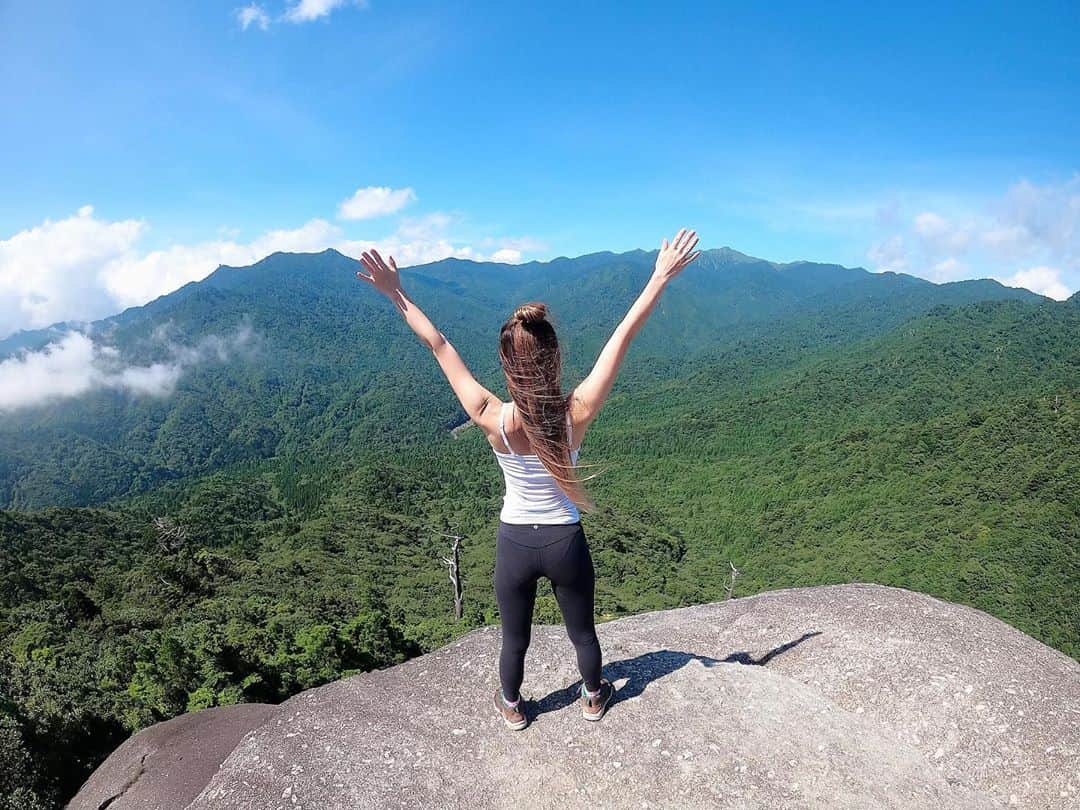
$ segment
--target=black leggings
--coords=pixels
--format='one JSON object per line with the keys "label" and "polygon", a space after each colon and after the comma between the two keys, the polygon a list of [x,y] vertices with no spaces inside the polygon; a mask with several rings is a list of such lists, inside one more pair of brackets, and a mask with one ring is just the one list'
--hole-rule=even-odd
{"label": "black leggings", "polygon": [[510,524],[500,521],[497,537],[494,583],[502,624],[502,643],[499,666],[503,695],[509,700],[517,700],[524,673],[524,660],[531,638],[532,619],[538,578],[543,576],[549,577],[571,641],[575,647],[579,670],[585,685],[591,692],[600,688],[601,652],[594,624],[594,593],[595,571],[581,522],[569,524]]}

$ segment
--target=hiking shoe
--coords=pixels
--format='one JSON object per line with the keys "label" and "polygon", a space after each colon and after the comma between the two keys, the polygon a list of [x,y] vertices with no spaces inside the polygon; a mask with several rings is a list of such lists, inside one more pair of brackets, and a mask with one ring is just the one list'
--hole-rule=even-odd
{"label": "hiking shoe", "polygon": [[524,701],[519,696],[519,702],[517,706],[512,708],[507,706],[501,693],[501,689],[497,688],[494,697],[494,701],[496,709],[502,717],[506,725],[513,730],[519,730],[525,728],[528,722],[523,710]]}
{"label": "hiking shoe", "polygon": [[587,720],[596,721],[602,718],[614,694],[614,689],[611,683],[605,678],[601,678],[600,694],[594,698],[590,698],[585,690],[584,683],[581,688],[582,715]]}

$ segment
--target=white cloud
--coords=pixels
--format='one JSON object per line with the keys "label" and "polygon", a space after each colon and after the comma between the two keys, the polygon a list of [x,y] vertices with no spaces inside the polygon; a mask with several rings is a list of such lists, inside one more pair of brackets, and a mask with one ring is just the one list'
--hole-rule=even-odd
{"label": "white cloud", "polygon": [[141,220],[105,221],[94,217],[92,207],[84,206],[73,216],[56,222],[49,220],[0,242],[0,338],[18,329],[43,327],[63,320],[91,320],[115,313],[119,308],[142,304],[192,281],[202,280],[220,264],[248,265],[276,251],[320,251],[342,237],[339,227],[317,218],[298,228],[268,231],[249,243],[221,239],[188,245],[181,244],[145,253],[137,251],[138,243],[149,227]]}
{"label": "white cloud", "polygon": [[0,410],[9,410],[35,404],[49,399],[76,396],[89,390],[94,384],[95,371],[93,365],[95,354],[92,339],[73,331],[59,341],[48,346],[40,352],[30,353],[0,362]]}
{"label": "white cloud", "polygon": [[948,222],[942,217],[932,212],[925,212],[918,215],[914,218],[914,228],[920,235],[930,238],[938,237],[945,233],[949,230]]}
{"label": "white cloud", "polygon": [[145,222],[137,220],[107,222],[94,218],[92,206],[83,206],[75,215],[59,221],[45,220],[42,224],[0,241],[0,337],[18,328],[42,327],[63,320],[96,318],[115,312],[115,302],[98,280],[98,272],[103,266],[130,256],[136,243],[146,230]]}
{"label": "white cloud", "polygon": [[[539,253],[547,250],[547,245],[541,241],[530,237],[520,237],[494,238],[489,237],[480,240],[478,244],[485,248],[496,248],[496,253],[506,251],[503,255],[510,257],[511,252],[517,253],[518,257],[515,262],[522,261],[521,254],[528,253]],[[510,263],[509,258],[505,260]]]}
{"label": "white cloud", "polygon": [[357,5],[363,7],[367,4],[362,0],[314,0],[298,0],[288,7],[283,18],[293,23],[309,22],[327,16],[333,11],[346,5]]}
{"label": "white cloud", "polygon": [[456,237],[450,230],[460,225],[460,218],[441,212],[400,220],[396,229],[377,239],[348,239],[341,226],[317,217],[298,227],[267,231],[248,242],[240,241],[227,229],[217,229],[218,237],[201,243],[179,244],[148,251],[140,249],[139,241],[150,228],[141,220],[106,221],[95,217],[91,206],[84,206],[74,216],[55,222],[48,220],[36,227],[18,233],[0,243],[0,339],[19,329],[44,327],[60,321],[89,321],[113,314],[125,307],[140,305],[209,275],[220,265],[247,266],[274,252],[318,252],[332,247],[354,257],[372,246],[393,255],[401,267],[452,257],[518,263],[526,252],[536,253],[543,245],[527,237],[505,238],[484,237],[470,242]]}
{"label": "white cloud", "polygon": [[451,214],[435,211],[420,217],[403,218],[394,232],[377,240],[346,240],[336,247],[347,255],[358,256],[362,251],[375,247],[384,255],[393,255],[397,264],[401,267],[437,261],[449,257],[481,261],[496,261],[511,263],[522,261],[524,251],[535,251],[542,248],[541,243],[528,237],[482,238],[470,244],[452,236],[449,230],[459,224],[460,218]]}
{"label": "white cloud", "polygon": [[323,250],[341,237],[341,230],[325,220],[313,219],[299,228],[268,231],[249,243],[226,240],[216,240],[188,245],[181,244],[139,255],[131,253],[108,262],[99,273],[101,283],[114,302],[122,307],[140,305],[179,288],[188,282],[201,280],[222,264],[237,266],[249,265],[274,252],[306,252]]}
{"label": "white cloud", "polygon": [[435,211],[419,217],[406,217],[401,219],[398,225],[397,232],[398,236],[402,238],[422,241],[437,238],[456,222],[454,217],[444,212]]}
{"label": "white cloud", "polygon": [[1021,287],[1057,300],[1064,300],[1070,297],[1070,290],[1062,281],[1060,270],[1044,266],[1040,266],[1021,271],[1009,277],[997,279],[1003,284],[1010,287]]}
{"label": "white cloud", "polygon": [[235,10],[236,16],[240,24],[242,30],[247,30],[249,27],[254,26],[262,30],[267,30],[271,21],[270,17],[263,7],[256,3],[252,3],[249,5]]}
{"label": "white cloud", "polygon": [[314,21],[327,17],[334,11],[348,5],[364,8],[368,5],[366,0],[293,0],[284,10],[282,14],[273,18],[263,6],[254,2],[233,11],[243,31],[254,26],[264,31],[268,29],[271,23],[286,22],[298,24]]}
{"label": "white cloud", "polygon": [[1054,298],[1068,297],[1069,291],[1080,287],[1080,177],[1079,173],[1064,182],[1037,185],[1025,180],[1015,184],[998,198],[987,201],[982,210],[969,210],[947,216],[935,210],[923,210],[908,221],[897,214],[880,223],[888,232],[871,246],[867,255],[875,268],[881,270],[904,270],[938,281],[991,276]]}
{"label": "white cloud", "polygon": [[477,261],[494,261],[506,263],[518,263],[524,260],[524,252],[535,253],[545,249],[544,243],[530,237],[484,237],[469,243],[454,238],[449,231],[461,224],[461,216],[437,211],[418,217],[407,217],[401,219],[395,232],[378,240],[353,240],[342,243],[341,251],[354,256],[371,247],[377,247],[381,253],[391,253],[400,266],[420,264],[452,257]]}
{"label": "white cloud", "polygon": [[360,188],[350,197],[341,203],[338,210],[338,217],[345,220],[360,220],[373,218],[395,213],[417,198],[413,188],[393,189],[386,187],[371,187]]}
{"label": "white cloud", "polygon": [[970,275],[966,266],[961,262],[955,258],[949,257],[935,264],[932,269],[931,280],[941,283],[958,280],[969,276]]}
{"label": "white cloud", "polygon": [[1059,257],[1060,261],[1074,267],[1080,265],[1080,174],[1063,183],[1038,186],[1025,180],[1011,187],[1005,197],[994,205],[995,226],[989,237],[1007,250],[1028,256],[1045,252]]}
{"label": "white cloud", "polygon": [[134,393],[146,395],[164,396],[171,393],[182,371],[182,367],[178,364],[164,363],[155,363],[148,366],[129,366],[105,378],[104,384],[126,389]]}
{"label": "white cloud", "polygon": [[917,215],[913,221],[913,229],[927,247],[936,252],[962,252],[966,247],[969,241],[969,235],[965,230],[956,226],[939,214],[932,212],[924,212]]}
{"label": "white cloud", "polygon": [[880,242],[873,244],[868,252],[868,257],[879,271],[902,272],[908,265],[907,250],[904,238],[900,235],[894,235]]}
{"label": "white cloud", "polygon": [[115,347],[97,344],[87,335],[73,330],[37,352],[25,352],[0,362],[0,412],[35,406],[51,401],[75,397],[99,388],[114,388],[138,395],[165,396],[171,393],[184,370],[194,364],[213,359],[223,360],[251,345],[252,333],[249,327],[242,327],[229,337],[207,336],[193,346],[183,346],[170,342],[165,343],[168,359],[147,365],[126,364]]}
{"label": "white cloud", "polygon": [[503,248],[495,251],[492,255],[492,260],[496,262],[507,263],[521,263],[522,255],[521,251],[513,248]]}
{"label": "white cloud", "polygon": [[1002,225],[992,227],[980,234],[981,241],[990,249],[997,253],[1012,255],[1019,252],[1017,248],[1028,239],[1028,232],[1022,225]]}

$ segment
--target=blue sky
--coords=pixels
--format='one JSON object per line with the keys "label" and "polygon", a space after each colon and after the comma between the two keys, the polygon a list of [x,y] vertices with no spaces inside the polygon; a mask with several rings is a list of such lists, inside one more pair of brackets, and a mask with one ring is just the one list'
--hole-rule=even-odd
{"label": "blue sky", "polygon": [[1080,15],[1079,4],[849,4],[335,2],[331,0],[243,2],[0,3],[0,86],[6,113],[0,137],[0,333],[70,317],[97,317],[209,273],[219,261],[242,263],[270,249],[360,249],[374,241],[415,262],[447,254],[516,260],[653,246],[684,223],[699,229],[704,247],[727,246],[775,260],[809,259],[908,272],[940,281],[987,275],[1062,297],[1080,287]]}

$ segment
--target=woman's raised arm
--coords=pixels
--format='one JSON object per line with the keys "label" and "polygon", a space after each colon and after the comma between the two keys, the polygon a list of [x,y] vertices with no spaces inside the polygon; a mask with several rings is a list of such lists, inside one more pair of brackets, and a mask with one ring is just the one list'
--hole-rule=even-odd
{"label": "woman's raised arm", "polygon": [[398,269],[392,255],[385,262],[376,250],[362,253],[360,261],[371,275],[357,272],[357,277],[371,284],[390,299],[402,314],[409,326],[434,355],[466,413],[474,422],[478,422],[492,402],[499,401],[493,394],[477,382],[453,346],[420,309],[407,295],[401,285]]}
{"label": "woman's raised arm", "polygon": [[700,251],[694,251],[698,238],[696,232],[685,228],[680,230],[670,244],[664,239],[657,257],[654,273],[601,352],[591,372],[575,389],[574,396],[578,403],[573,412],[576,436],[583,436],[584,430],[600,411],[613,385],[629,345],[654,308],[667,283],[699,256]]}

